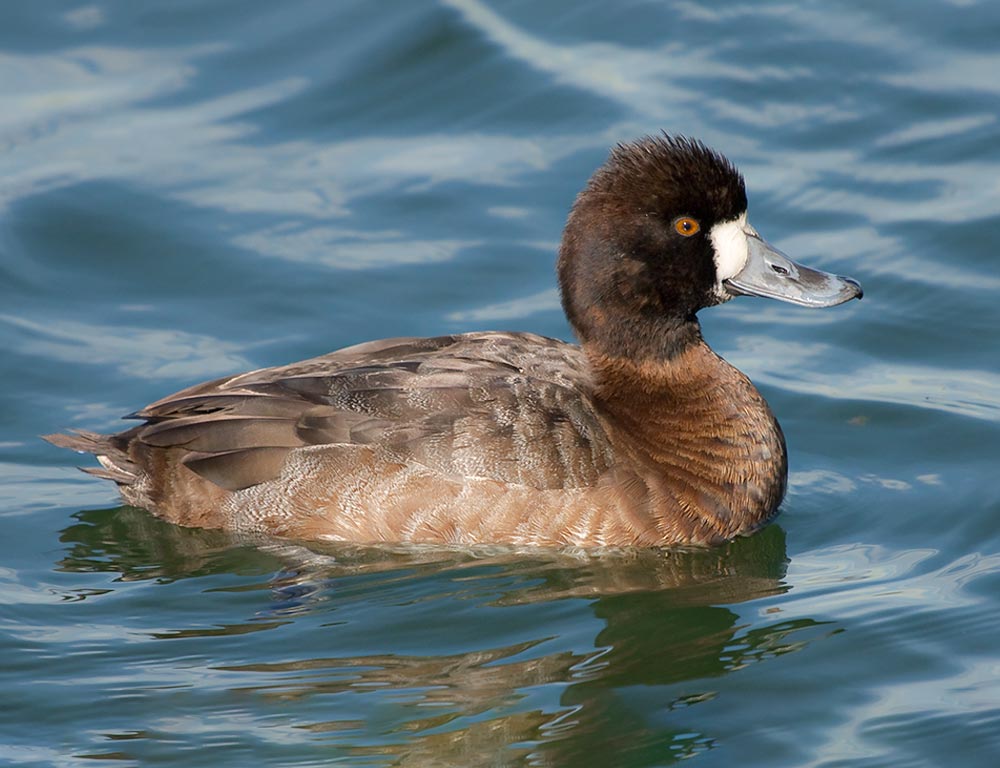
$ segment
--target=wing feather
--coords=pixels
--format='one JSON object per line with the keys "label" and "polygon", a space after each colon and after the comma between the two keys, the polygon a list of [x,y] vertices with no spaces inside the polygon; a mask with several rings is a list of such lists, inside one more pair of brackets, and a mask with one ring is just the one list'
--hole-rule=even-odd
{"label": "wing feather", "polygon": [[528,334],[489,333],[421,339],[395,339],[363,344],[289,366],[263,369],[189,388],[134,413],[148,423],[131,431],[134,441],[153,449],[179,449],[185,466],[224,489],[237,490],[272,480],[280,474],[291,452],[312,446],[379,446],[402,464],[418,463],[438,474],[459,478],[475,477],[545,489],[593,485],[614,460],[598,409],[588,397],[589,375],[578,347]]}

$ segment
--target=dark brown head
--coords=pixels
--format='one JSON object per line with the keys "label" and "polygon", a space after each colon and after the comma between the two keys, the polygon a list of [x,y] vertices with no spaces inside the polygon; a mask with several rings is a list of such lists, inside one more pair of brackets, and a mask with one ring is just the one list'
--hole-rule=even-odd
{"label": "dark brown head", "polygon": [[811,306],[828,306],[861,295],[856,283],[798,266],[766,244],[746,221],[747,200],[743,177],[727,159],[693,139],[663,135],[617,146],[577,198],[568,219],[560,251],[558,271],[564,309],[581,342],[611,355],[636,359],[668,359],[701,336],[695,315],[699,310],[744,294],[765,295]]}

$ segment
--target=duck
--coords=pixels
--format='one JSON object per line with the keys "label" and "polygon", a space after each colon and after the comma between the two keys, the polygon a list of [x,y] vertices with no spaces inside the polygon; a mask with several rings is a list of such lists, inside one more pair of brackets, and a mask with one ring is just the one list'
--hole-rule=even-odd
{"label": "duck", "polygon": [[767,402],[748,377],[713,351],[703,338],[697,312],[741,296],[771,298],[809,308],[833,307],[864,295],[858,281],[799,265],[762,238],[749,222],[745,179],[729,160],[697,139],[663,133],[616,145],[579,193],[568,215],[558,254],[557,273],[562,305],[579,344],[522,332],[475,332],[427,338],[394,338],[363,343],[300,362],[242,373],[189,387],[128,415],[140,424],[113,435],[78,430],[44,437],[59,447],[94,454],[100,466],[83,470],[116,483],[125,502],[178,525],[304,540],[371,544],[598,548],[712,546],[752,533],[773,520],[786,493],[788,465],[784,435]]}

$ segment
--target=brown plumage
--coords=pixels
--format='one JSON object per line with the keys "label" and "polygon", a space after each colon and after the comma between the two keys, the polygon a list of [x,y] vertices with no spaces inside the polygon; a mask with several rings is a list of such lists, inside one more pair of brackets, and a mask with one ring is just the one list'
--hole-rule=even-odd
{"label": "brown plumage", "polygon": [[[752,531],[773,517],[784,494],[787,469],[783,434],[766,403],[747,378],[711,351],[701,338],[695,311],[751,290],[746,241],[755,246],[756,233],[745,222],[746,198],[742,179],[728,161],[696,142],[662,136],[618,147],[582,192],[570,214],[560,254],[559,274],[565,308],[583,347],[528,334],[495,332],[370,342],[292,365],[255,371],[188,388],[132,414],[143,423],[117,435],[51,435],[53,444],[96,454],[102,467],[86,471],[117,483],[125,500],[178,524],[341,541],[560,546],[711,544]],[[677,217],[691,217],[699,224],[694,235],[680,232]],[[861,294],[838,283],[837,301],[825,298],[827,306]]]}

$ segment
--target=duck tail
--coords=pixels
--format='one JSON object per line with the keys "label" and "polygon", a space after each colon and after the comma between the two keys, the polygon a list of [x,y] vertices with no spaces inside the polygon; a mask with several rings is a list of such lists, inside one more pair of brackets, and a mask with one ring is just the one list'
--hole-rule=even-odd
{"label": "duck tail", "polygon": [[53,445],[83,453],[90,453],[95,455],[102,467],[96,468],[80,467],[81,471],[105,479],[112,480],[120,486],[134,484],[138,477],[138,469],[126,453],[115,444],[114,435],[108,435],[82,430],[73,430],[73,434],[52,434],[41,437]]}

